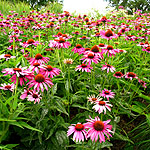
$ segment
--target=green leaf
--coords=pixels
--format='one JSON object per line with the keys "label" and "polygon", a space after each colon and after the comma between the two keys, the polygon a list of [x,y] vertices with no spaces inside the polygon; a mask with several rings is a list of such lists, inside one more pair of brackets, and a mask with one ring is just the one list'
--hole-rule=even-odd
{"label": "green leaf", "polygon": [[54,95],[57,91],[57,83],[52,87],[53,93]]}
{"label": "green leaf", "polygon": [[19,122],[9,122],[10,125],[14,125],[20,127],[20,128],[24,129],[20,124]]}
{"label": "green leaf", "polygon": [[49,133],[46,139],[47,140],[51,137],[54,132],[54,128],[51,128]]}
{"label": "green leaf", "polygon": [[55,136],[57,140],[59,145],[63,146],[63,147],[69,144],[69,140],[65,131],[57,131],[55,135]]}
{"label": "green leaf", "polygon": [[6,146],[0,146],[0,149],[3,150],[12,150],[7,148],[6,147]]}
{"label": "green leaf", "polygon": [[135,143],[127,137],[119,133],[119,134],[115,132],[114,139],[122,140],[123,141],[127,141],[133,144]]}
{"label": "green leaf", "polygon": [[103,148],[113,146],[113,144],[107,141],[106,141],[101,144],[101,148]]}
{"label": "green leaf", "polygon": [[150,127],[150,113],[145,115],[146,117],[147,122]]}
{"label": "green leaf", "polygon": [[72,107],[75,107],[87,110],[91,112],[94,112],[86,107],[82,106],[78,104],[73,104]]}
{"label": "green leaf", "polygon": [[6,147],[11,149],[19,145],[20,144],[7,144]]}
{"label": "green leaf", "polygon": [[13,122],[17,120],[12,120],[5,118],[0,118],[0,121],[6,121],[7,122],[12,121]]}
{"label": "green leaf", "polygon": [[140,97],[146,100],[150,101],[150,97],[145,95],[141,93],[139,93],[139,97]]}
{"label": "green leaf", "polygon": [[10,97],[6,100],[5,105],[9,104],[7,105],[11,106],[11,100],[13,100],[14,99],[16,95],[14,95]]}
{"label": "green leaf", "polygon": [[143,111],[143,109],[136,105],[132,105],[131,110],[140,114],[141,114],[145,113]]}
{"label": "green leaf", "polygon": [[17,108],[18,102],[18,92],[15,96],[13,103],[13,106],[12,106],[14,110]]}
{"label": "green leaf", "polygon": [[56,108],[58,111],[63,113],[69,116],[69,115],[66,110],[63,106],[64,106],[61,101],[56,101],[57,106],[56,107]]}
{"label": "green leaf", "polygon": [[19,121],[19,124],[24,127],[34,131],[41,132],[42,134],[42,131],[33,127],[29,125],[25,122],[21,121]]}

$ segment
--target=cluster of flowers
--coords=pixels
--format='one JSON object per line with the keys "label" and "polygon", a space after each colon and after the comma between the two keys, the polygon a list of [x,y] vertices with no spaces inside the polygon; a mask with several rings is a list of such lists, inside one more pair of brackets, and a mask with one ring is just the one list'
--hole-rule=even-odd
{"label": "cluster of flowers", "polygon": [[136,79],[138,79],[138,81],[145,89],[146,87],[146,82],[138,78],[136,74],[132,72],[127,72],[125,75],[121,72],[115,72],[115,74],[113,76],[117,78],[122,78],[123,77],[127,78],[131,80],[135,78]]}
{"label": "cluster of flowers", "polygon": [[[40,54],[39,53],[35,55],[35,57],[30,59],[29,61],[30,65],[29,68],[25,67],[11,68],[6,68],[2,70],[2,73],[5,73],[4,76],[8,75],[8,74],[13,76],[10,78],[11,82],[15,82],[14,83],[15,84],[8,84],[9,85],[4,84],[3,83],[1,89],[13,91],[15,87],[15,85],[20,84],[21,86],[25,84],[25,82],[27,82],[26,85],[29,87],[26,89],[24,89],[24,91],[20,98],[23,99],[27,98],[29,102],[30,101],[34,101],[34,103],[38,102],[39,104],[41,97],[42,96],[38,93],[41,89],[42,93],[44,91],[44,87],[47,91],[49,86],[50,88],[53,84],[51,78],[52,78],[60,73],[60,69],[56,68],[54,68],[50,65],[46,65],[47,62],[48,64],[49,59],[48,57],[44,57]],[[30,89],[33,87],[33,90]]]}
{"label": "cluster of flowers", "polygon": [[[86,119],[87,123],[82,124],[78,122],[77,124],[71,124],[73,125],[69,126],[69,130],[67,131],[67,135],[69,136],[74,133],[73,138],[73,140],[77,142],[84,141],[85,138],[87,140],[89,137],[91,140],[96,142],[99,138],[99,142],[105,142],[105,136],[104,136],[105,134],[108,140],[110,135],[111,137],[113,136],[109,133],[113,133],[115,132],[111,131],[112,129],[112,125],[107,124],[112,120],[102,121],[98,116],[94,118],[96,119],[92,119],[90,116],[90,119]],[[112,106],[113,105],[109,104],[109,98],[114,98],[115,93],[110,90],[105,89],[101,91],[100,96],[99,96],[95,97],[95,95],[89,96],[87,100],[91,102],[91,104],[96,104],[91,108],[95,109],[95,111],[99,113],[99,114],[104,112],[104,114],[106,114],[106,110],[107,108],[110,112]],[[107,101],[103,101],[102,98],[99,97],[107,98]]]}

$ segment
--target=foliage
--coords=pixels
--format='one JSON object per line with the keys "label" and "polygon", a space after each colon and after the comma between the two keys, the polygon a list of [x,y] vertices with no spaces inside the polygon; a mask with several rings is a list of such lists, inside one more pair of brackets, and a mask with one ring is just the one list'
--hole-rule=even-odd
{"label": "foliage", "polygon": [[[38,102],[29,99],[29,95],[34,91],[30,91],[23,101],[20,97],[28,87],[27,83],[32,79],[27,79],[22,86],[16,81],[15,87],[13,91],[0,89],[0,149],[13,150],[24,150],[28,149],[35,150],[59,149],[61,150],[74,149],[78,150],[83,149],[87,150],[108,148],[109,149],[118,147],[125,150],[137,148],[138,149],[149,149],[150,119],[149,103],[150,85],[149,65],[150,60],[148,51],[143,51],[141,46],[137,45],[142,42],[144,44],[149,41],[149,24],[147,20],[149,15],[138,14],[138,10],[133,16],[129,15],[123,10],[116,11],[107,14],[105,18],[110,18],[112,22],[100,21],[101,17],[98,13],[95,19],[88,16],[73,16],[66,12],[59,14],[62,5],[54,4],[51,8],[48,6],[40,11],[28,11],[24,16],[25,18],[18,20],[23,16],[14,16],[13,18],[5,15],[1,18],[0,49],[0,71],[6,68],[18,68],[20,65],[28,68],[32,66],[29,62],[31,57],[35,58],[36,54],[41,54],[43,58],[50,58],[48,65],[62,70],[56,76],[50,77],[54,85],[46,90],[44,84],[44,91],[38,91],[41,95],[42,99]],[[110,119],[113,133],[111,139],[101,143],[89,140],[82,142],[77,142],[71,137],[67,136],[68,127],[72,124],[83,123],[90,116],[94,119],[97,115],[104,121]],[[91,48],[98,44],[103,43],[108,46],[112,45],[116,51],[111,57],[103,53],[103,59],[97,63],[91,63],[91,72],[75,71],[76,67],[82,63],[81,59],[85,56],[73,52],[73,48],[79,43],[85,48]],[[114,98],[110,98],[109,101],[113,106],[106,114],[95,112],[92,105],[88,100],[91,95],[99,96],[103,89],[112,90],[115,94]],[[128,29],[116,38],[108,40],[101,37],[95,37],[96,33],[107,30],[108,27],[116,35],[122,29]],[[101,70],[102,66],[106,63],[116,67],[116,72],[120,71],[125,75],[121,78],[116,78],[113,71]],[[68,48],[60,48],[55,45],[58,40],[58,32],[63,34],[61,38],[63,38],[71,44]],[[10,79],[13,74],[4,75],[1,71],[0,78],[1,88],[3,83],[11,83]],[[138,78],[129,79],[124,76],[129,72],[135,73]],[[11,58],[7,61],[1,56],[4,54],[11,54],[17,58]],[[38,45],[28,45],[28,47],[24,47],[23,44],[29,44],[29,39],[32,41],[38,41]],[[17,29],[24,32],[14,33],[16,26],[11,27],[6,24],[13,26],[16,22],[18,23]],[[11,35],[19,35],[17,40],[11,40]],[[66,58],[71,58],[73,62],[66,63]],[[73,33],[78,30],[79,36]],[[9,46],[13,46],[11,50],[7,50]],[[11,19],[6,23],[6,17]],[[30,90],[36,89],[36,87],[30,87]],[[37,74],[33,71],[34,75],[33,80]],[[138,82],[140,78],[144,82]],[[49,43],[54,41],[54,45]],[[88,22],[84,21],[89,18]],[[14,46],[18,46],[16,50]],[[23,78],[22,74],[19,78]],[[107,99],[103,97],[104,100],[109,100]],[[16,41],[19,39],[23,41]],[[59,44],[65,40],[62,40]]]}
{"label": "foliage", "polygon": [[130,14],[131,13],[132,13],[136,10],[141,10],[142,12],[146,12],[150,11],[150,0],[104,0],[109,2],[111,6],[115,7],[117,10],[119,6],[124,6],[124,8],[128,10]]}
{"label": "foliage", "polygon": [[13,10],[14,11],[17,13],[19,14],[17,15],[23,15],[26,14],[22,12],[25,11],[27,13],[31,12],[30,11],[30,6],[24,2],[17,1],[19,2],[14,3],[10,1],[4,0],[0,0],[0,8],[1,12],[4,16],[5,17],[11,13],[9,11]]}

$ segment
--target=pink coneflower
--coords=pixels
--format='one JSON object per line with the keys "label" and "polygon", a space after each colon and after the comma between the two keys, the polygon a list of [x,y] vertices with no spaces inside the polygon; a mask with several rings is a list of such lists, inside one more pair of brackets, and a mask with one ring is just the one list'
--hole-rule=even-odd
{"label": "pink coneflower", "polygon": [[141,41],[138,45],[137,43],[137,46],[140,46],[144,48],[149,46],[149,44],[146,44],[142,42]]}
{"label": "pink coneflower", "polygon": [[109,40],[113,38],[117,38],[118,37],[116,33],[115,35],[109,28],[107,31],[102,30],[101,32],[100,30],[101,37],[105,39]]}
{"label": "pink coneflower", "polygon": [[73,124],[67,128],[69,128],[69,130],[67,132],[67,136],[69,136],[73,133],[74,133],[73,137],[73,141],[79,142],[77,141],[81,142],[79,141],[84,141],[84,136],[86,139],[86,132],[84,124],[78,123],[77,124]]}
{"label": "pink coneflower", "polygon": [[115,74],[113,76],[117,78],[122,78],[124,75],[120,72],[115,72]]}
{"label": "pink coneflower", "polygon": [[82,37],[78,39],[82,40],[91,39],[89,38],[91,37],[82,36]]}
{"label": "pink coneflower", "polygon": [[55,42],[53,46],[59,48],[70,48],[68,47],[72,45],[71,44],[63,38],[60,37],[60,38],[54,40]]}
{"label": "pink coneflower", "polygon": [[48,88],[47,85],[50,87],[54,84],[52,83],[50,78],[46,77],[43,77],[45,76],[41,74],[37,74],[34,79],[33,79],[26,84],[29,85],[29,89],[30,88],[34,86],[34,90],[37,90],[39,93],[40,88],[43,93],[44,90],[44,86],[45,88],[48,92]]}
{"label": "pink coneflower", "polygon": [[28,41],[22,43],[21,45],[25,48],[31,45],[37,46],[39,43],[39,41],[34,41],[33,39],[29,39]]}
{"label": "pink coneflower", "polygon": [[7,62],[10,58],[16,58],[16,56],[12,56],[9,54],[2,54],[1,56],[0,54],[0,59],[5,58]]}
{"label": "pink coneflower", "polygon": [[145,81],[139,79],[138,81],[144,88],[148,88],[146,86],[147,82],[146,84]]}
{"label": "pink coneflower", "polygon": [[77,66],[75,69],[75,71],[80,71],[85,72],[83,71],[87,72],[91,72],[92,67],[90,65],[82,63],[82,64]]}
{"label": "pink coneflower", "polygon": [[51,79],[52,78],[57,75],[59,75],[59,74],[61,70],[57,68],[54,68],[50,65],[45,66],[45,65],[40,69],[40,73],[48,77],[49,75]]}
{"label": "pink coneflower", "polygon": [[24,72],[23,75],[19,75],[19,77],[16,75],[18,74],[14,74],[9,80],[11,80],[11,82],[14,82],[15,85],[17,81],[17,77],[18,78],[18,82],[21,86],[24,85],[25,80],[27,83],[27,78],[29,81],[34,77],[33,72],[31,72],[27,71],[29,72]]}
{"label": "pink coneflower", "polygon": [[85,56],[81,59],[79,60],[84,60],[83,63],[86,62],[87,62],[90,66],[92,62],[93,62],[97,64],[100,60],[98,56],[94,55],[94,53],[92,52],[89,53],[84,55]]}
{"label": "pink coneflower", "polygon": [[35,71],[38,75],[40,68],[40,63],[33,63],[30,67],[29,65],[29,69],[34,72]]}
{"label": "pink coneflower", "polygon": [[94,45],[91,49],[92,52],[101,59],[103,59],[103,55],[102,52],[99,51],[99,47],[96,45]]}
{"label": "pink coneflower", "polygon": [[125,78],[129,78],[131,81],[133,78],[138,79],[137,75],[135,73],[131,72],[127,72],[125,76]]}
{"label": "pink coneflower", "polygon": [[37,101],[39,103],[42,98],[40,93],[39,95],[37,92],[32,92],[31,94],[27,96],[28,101],[29,101],[33,102],[34,100],[34,105]]}
{"label": "pink coneflower", "polygon": [[107,48],[107,46],[103,43],[101,43],[97,46],[100,48]]}
{"label": "pink coneflower", "polygon": [[113,46],[109,45],[108,45],[106,49],[102,49],[102,53],[106,54],[107,53],[108,53],[108,57],[111,56],[112,58],[112,54],[114,57],[116,53],[119,52],[118,49],[114,49]]}
{"label": "pink coneflower", "polygon": [[96,119],[92,119],[90,116],[90,119],[85,119],[89,122],[85,123],[85,128],[87,128],[88,129],[87,134],[87,138],[91,137],[90,138],[91,140],[96,142],[98,139],[99,137],[99,142],[102,143],[100,142],[105,142],[105,136],[103,135],[107,135],[106,136],[109,140],[109,136],[113,137],[112,136],[110,133],[113,133],[113,131],[111,131],[112,127],[112,125],[108,125],[108,123],[112,120],[103,121],[102,122],[98,116],[96,117],[94,118]]}
{"label": "pink coneflower", "polygon": [[12,45],[7,48],[9,50],[13,50],[13,46],[15,50],[16,49],[19,47],[15,46],[15,47]]}
{"label": "pink coneflower", "polygon": [[33,91],[28,89],[24,89],[24,91],[20,97],[20,99],[24,100],[27,96],[32,94],[33,92]]}
{"label": "pink coneflower", "polygon": [[104,16],[99,20],[96,21],[101,22],[105,22],[103,23],[107,22],[111,22],[111,20],[106,18],[106,16]]}
{"label": "pink coneflower", "polygon": [[150,52],[150,46],[147,47],[141,50],[148,52],[149,54]]}
{"label": "pink coneflower", "polygon": [[109,99],[110,98],[114,98],[115,93],[114,92],[110,92],[112,91],[110,90],[105,89],[103,90],[102,91],[99,95],[105,98],[107,98],[108,101]]}
{"label": "pink coneflower", "polygon": [[99,101],[103,99],[99,97],[101,96],[97,96],[97,97],[94,95],[89,95],[87,98],[90,103],[91,101],[91,104],[96,103],[96,101]]}
{"label": "pink coneflower", "polygon": [[107,70],[107,74],[109,71],[114,72],[115,70],[116,69],[112,66],[106,63],[104,64],[107,64],[102,66],[104,67],[100,68],[103,70]]}
{"label": "pink coneflower", "polygon": [[76,47],[75,47],[71,50],[75,52],[73,53],[79,53],[79,55],[83,53],[85,49],[86,48],[83,48],[81,44],[77,44]]}
{"label": "pink coneflower", "polygon": [[91,108],[96,110],[95,111],[99,113],[99,114],[103,112],[104,110],[104,114],[106,114],[106,110],[107,108],[110,112],[111,110],[110,106],[111,107],[113,106],[107,102],[110,102],[108,101],[97,100],[95,103],[95,105]]}
{"label": "pink coneflower", "polygon": [[17,77],[21,76],[32,73],[28,70],[27,71],[27,67],[21,67],[21,66],[18,68],[6,68],[2,70],[2,73],[5,73],[4,76],[9,74],[12,75],[16,74],[17,76]]}
{"label": "pink coneflower", "polygon": [[50,58],[46,57],[44,57],[39,53],[35,55],[35,57],[30,59],[29,61],[32,66],[35,62],[36,63],[43,64],[48,62]]}
{"label": "pink coneflower", "polygon": [[15,84],[11,84],[7,83],[9,84],[4,83],[3,85],[2,83],[0,89],[13,91],[15,87]]}
{"label": "pink coneflower", "polygon": [[68,59],[64,59],[64,63],[69,65],[73,63],[73,60],[70,58],[66,58]]}

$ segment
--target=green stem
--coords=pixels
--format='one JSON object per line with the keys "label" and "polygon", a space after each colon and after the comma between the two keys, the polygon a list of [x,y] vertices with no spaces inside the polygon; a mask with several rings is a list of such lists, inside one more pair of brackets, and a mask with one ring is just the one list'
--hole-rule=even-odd
{"label": "green stem", "polygon": [[70,100],[70,66],[68,64],[68,93],[67,91],[68,99],[68,104],[69,102],[68,107],[68,115],[70,111],[70,105],[72,102]]}
{"label": "green stem", "polygon": [[15,56],[15,39],[13,39],[13,56]]}

